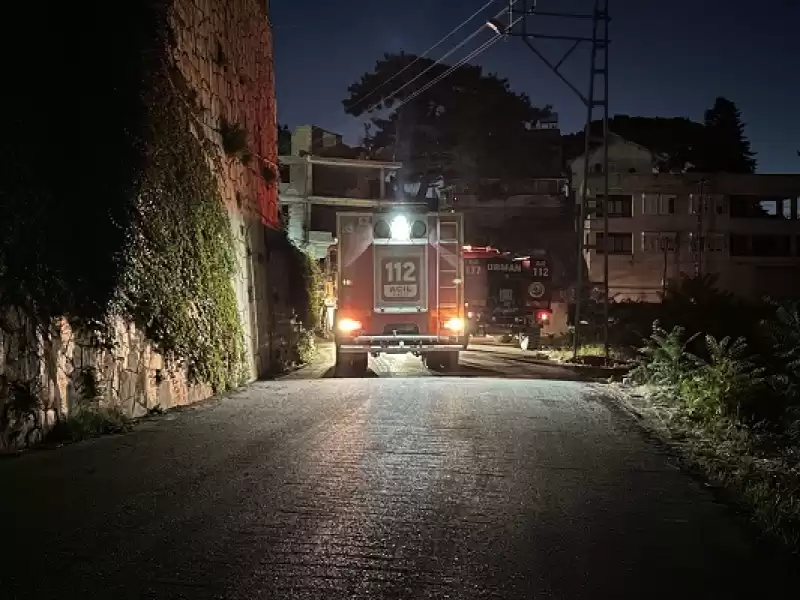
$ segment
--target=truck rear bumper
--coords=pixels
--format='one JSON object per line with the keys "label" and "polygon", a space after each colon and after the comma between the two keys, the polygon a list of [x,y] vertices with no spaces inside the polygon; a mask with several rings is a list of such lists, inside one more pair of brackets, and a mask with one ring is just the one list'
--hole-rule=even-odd
{"label": "truck rear bumper", "polygon": [[336,342],[338,351],[343,354],[379,353],[394,354],[402,354],[411,352],[424,353],[443,351],[458,351],[464,349],[466,340],[464,336],[388,335],[365,335]]}

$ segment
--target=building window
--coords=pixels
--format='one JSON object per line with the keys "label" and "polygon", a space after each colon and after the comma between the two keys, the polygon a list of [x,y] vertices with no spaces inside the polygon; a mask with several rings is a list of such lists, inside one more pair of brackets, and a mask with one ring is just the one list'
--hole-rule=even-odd
{"label": "building window", "polygon": [[787,235],[754,235],[752,238],[752,256],[775,257],[783,257],[791,255],[791,238]]}
{"label": "building window", "polygon": [[[608,217],[632,217],[632,195],[614,194],[608,196]],[[596,196],[595,203],[597,209],[596,213],[599,218],[603,215],[603,200],[604,196],[601,194]]]}
{"label": "building window", "polygon": [[595,244],[597,252],[603,254],[608,247],[608,253],[613,254],[632,255],[633,251],[632,234],[628,233],[609,233],[608,245],[604,243],[604,233],[597,233],[595,238],[596,242]]}
{"label": "building window", "polygon": [[710,233],[705,236],[704,240],[705,250],[712,252],[724,252],[726,249],[726,236],[721,233]]}
{"label": "building window", "polygon": [[662,195],[660,198],[659,209],[659,213],[663,215],[670,215],[675,214],[675,208],[676,204],[677,196],[673,195]]}
{"label": "building window", "polygon": [[731,256],[774,257],[782,257],[791,256],[791,237],[787,235],[755,235],[749,236],[745,235],[731,234],[730,251]]}
{"label": "building window", "polygon": [[749,249],[749,240],[748,236],[735,234],[730,235],[730,252],[731,256],[748,256],[750,252]]}
{"label": "building window", "polygon": [[678,235],[674,232],[642,232],[642,251],[650,253],[675,252],[677,247]]}
{"label": "building window", "polygon": [[725,234],[716,232],[712,232],[700,237],[694,233],[690,233],[690,243],[689,247],[690,251],[695,252],[703,251],[715,253],[720,252],[725,252],[727,247]]}
{"label": "building window", "polygon": [[741,218],[792,219],[792,198],[758,196],[754,195],[730,195],[730,208],[729,213],[732,218]]}
{"label": "building window", "polygon": [[670,215],[675,214],[677,197],[676,195],[666,195],[655,193],[645,193],[643,196],[643,202],[642,204],[643,214],[654,215]]}

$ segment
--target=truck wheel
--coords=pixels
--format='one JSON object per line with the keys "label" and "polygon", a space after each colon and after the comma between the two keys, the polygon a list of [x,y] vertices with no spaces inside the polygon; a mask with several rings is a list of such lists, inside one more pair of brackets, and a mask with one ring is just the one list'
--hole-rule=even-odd
{"label": "truck wheel", "polygon": [[423,360],[425,367],[432,371],[438,371],[442,370],[442,366],[441,357],[440,353],[436,352],[432,352],[424,355]]}
{"label": "truck wheel", "polygon": [[447,352],[437,352],[431,353],[426,356],[426,365],[430,370],[440,372],[450,372],[456,370],[458,363],[459,351],[449,351]]}
{"label": "truck wheel", "polygon": [[356,377],[360,377],[366,374],[368,363],[368,354],[365,353],[352,356],[351,368],[352,376]]}
{"label": "truck wheel", "polygon": [[459,363],[459,351],[452,351],[450,352],[446,352],[442,354],[443,371],[448,372],[452,372],[457,370]]}
{"label": "truck wheel", "polygon": [[368,358],[368,354],[341,354],[337,347],[335,367],[335,374],[339,377],[356,377],[363,376],[367,370]]}

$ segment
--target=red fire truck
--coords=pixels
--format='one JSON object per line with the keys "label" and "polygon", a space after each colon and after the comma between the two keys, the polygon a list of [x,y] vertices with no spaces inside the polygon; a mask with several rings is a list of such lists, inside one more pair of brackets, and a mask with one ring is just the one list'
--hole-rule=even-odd
{"label": "red fire truck", "polygon": [[456,368],[460,350],[466,346],[463,288],[462,247],[462,219],[460,214],[448,213],[414,212],[410,209],[365,213],[343,212],[337,214],[338,257],[337,312],[335,321],[336,365],[338,372],[356,375],[366,371],[369,355],[411,353],[421,357],[429,369],[444,371]]}
{"label": "red fire truck", "polygon": [[516,339],[522,349],[531,349],[537,346],[542,327],[551,316],[549,290],[550,268],[545,257],[517,256],[489,246],[464,246],[463,251],[465,267],[465,298],[467,314],[467,333],[474,337],[497,336],[507,342]]}

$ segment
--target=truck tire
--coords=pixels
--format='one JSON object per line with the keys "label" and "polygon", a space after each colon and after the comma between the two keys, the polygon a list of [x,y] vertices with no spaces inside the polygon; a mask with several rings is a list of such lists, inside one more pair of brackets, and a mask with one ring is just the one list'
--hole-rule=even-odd
{"label": "truck tire", "polygon": [[432,352],[423,355],[423,363],[425,367],[432,371],[437,371],[441,370],[441,360],[440,353],[436,352]]}
{"label": "truck tire", "polygon": [[440,372],[451,372],[457,369],[459,353],[458,351],[449,351],[447,352],[437,352],[429,353],[426,357],[426,365],[430,370]]}
{"label": "truck tire", "polygon": [[457,370],[459,365],[459,351],[451,351],[443,353],[443,371],[448,372],[453,372]]}
{"label": "truck tire", "polygon": [[365,375],[367,370],[368,364],[368,359],[369,355],[366,353],[362,354],[352,356],[351,368],[353,377],[361,377]]}
{"label": "truck tire", "polygon": [[340,353],[337,346],[335,368],[335,375],[338,377],[358,377],[362,376],[366,373],[368,362],[368,354],[344,354]]}

